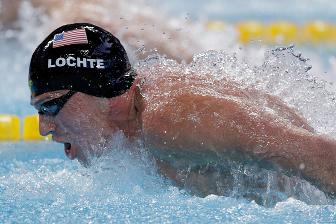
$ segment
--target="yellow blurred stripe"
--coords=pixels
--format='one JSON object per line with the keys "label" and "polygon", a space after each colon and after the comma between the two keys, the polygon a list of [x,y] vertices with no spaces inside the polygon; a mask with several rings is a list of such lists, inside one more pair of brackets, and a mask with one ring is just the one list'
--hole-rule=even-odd
{"label": "yellow blurred stripe", "polygon": [[269,43],[276,44],[283,44],[296,43],[299,41],[298,34],[298,27],[293,23],[288,22],[284,21],[280,21],[278,22],[271,23],[267,26],[266,31],[266,39]]}
{"label": "yellow blurred stripe", "polygon": [[249,21],[245,22],[242,22],[237,24],[237,30],[239,34],[239,39],[241,43],[245,43],[245,44],[249,42],[258,40],[262,40],[264,35],[264,25],[261,23],[253,21]]}
{"label": "yellow blurred stripe", "polygon": [[306,23],[303,28],[303,33],[305,41],[306,42],[315,43],[313,44],[320,43],[324,43],[331,42],[333,39],[334,32],[334,28],[331,24],[321,21],[312,21],[314,22]]}
{"label": "yellow blurred stripe", "polygon": [[20,120],[18,116],[12,115],[0,114],[0,141],[16,141],[20,139]]}
{"label": "yellow blurred stripe", "polygon": [[51,136],[46,136],[48,137],[42,136],[40,135],[39,130],[39,120],[38,115],[29,115],[24,118],[23,135],[23,140],[46,140],[51,139]]}

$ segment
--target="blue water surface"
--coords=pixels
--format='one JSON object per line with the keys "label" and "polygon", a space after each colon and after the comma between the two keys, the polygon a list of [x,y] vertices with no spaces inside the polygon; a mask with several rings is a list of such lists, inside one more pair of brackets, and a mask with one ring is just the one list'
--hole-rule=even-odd
{"label": "blue water surface", "polygon": [[63,153],[62,146],[55,143],[46,142],[36,143],[19,143],[1,143],[0,148],[0,219],[4,223],[88,223],[100,223],[111,222],[122,223],[126,222],[137,223],[271,223],[332,223],[336,221],[335,206],[327,205],[307,205],[302,202],[292,199],[279,203],[273,208],[266,208],[255,203],[231,198],[212,195],[202,198],[189,195],[173,186],[155,173],[155,169],[136,159],[128,157],[127,154],[117,153],[108,163],[88,169],[84,168],[75,161],[67,160]]}

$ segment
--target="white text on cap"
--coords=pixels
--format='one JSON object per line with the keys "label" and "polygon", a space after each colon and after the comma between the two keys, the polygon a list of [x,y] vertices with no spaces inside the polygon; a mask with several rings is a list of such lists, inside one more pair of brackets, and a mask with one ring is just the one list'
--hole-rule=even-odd
{"label": "white text on cap", "polygon": [[64,58],[61,57],[56,59],[54,63],[53,60],[54,59],[48,59],[48,68],[62,67],[68,65],[66,66],[73,67],[77,67],[94,68],[103,69],[105,68],[103,59],[95,59],[81,58],[77,57],[77,58],[69,56],[70,57]]}

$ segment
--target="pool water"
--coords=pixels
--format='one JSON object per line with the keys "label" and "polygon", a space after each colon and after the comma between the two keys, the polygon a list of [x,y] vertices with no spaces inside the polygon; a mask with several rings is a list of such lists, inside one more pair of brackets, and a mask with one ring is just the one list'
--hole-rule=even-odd
{"label": "pool water", "polygon": [[278,204],[272,208],[267,208],[248,201],[212,195],[202,198],[191,196],[173,186],[156,174],[153,166],[138,158],[116,152],[112,158],[100,161],[93,167],[89,169],[84,168],[76,162],[66,159],[59,144],[48,143],[22,143],[8,144],[2,143],[1,147],[0,180],[0,219],[6,223],[81,223],[85,222],[96,223],[116,222],[147,223],[203,223],[207,222],[218,223],[264,223],[268,222],[281,223],[334,223],[336,213],[334,205],[308,205],[292,198]]}
{"label": "pool water", "polygon": [[[291,198],[285,199],[271,207],[266,207],[238,197],[228,197],[212,195],[203,198],[190,195],[184,189],[179,189],[160,175],[146,154],[132,154],[125,150],[122,136],[117,136],[108,155],[95,160],[92,167],[86,169],[76,161],[69,160],[64,156],[63,145],[51,142],[0,142],[0,223],[149,223],[332,223],[336,223],[336,207],[333,201],[322,201],[323,195],[308,203]],[[335,55],[331,52],[322,56],[313,49],[307,49],[307,55],[313,60],[305,62],[299,58],[297,48],[277,49],[257,44],[250,47],[243,47],[237,43],[221,45],[223,38],[219,38],[213,34],[206,34],[203,40],[196,38],[200,31],[197,22],[194,30],[181,31],[188,37],[195,37],[195,49],[198,54],[194,54],[190,64],[177,62],[153,53],[145,60],[136,60],[136,52],[131,52],[137,71],[149,70],[154,64],[170,70],[196,72],[200,75],[212,74],[217,79],[228,77],[244,86],[253,87],[279,97],[306,117],[317,132],[335,138],[336,132],[335,102],[336,90],[333,83],[335,71],[328,63]],[[22,29],[14,31],[2,31],[0,41],[0,79],[0,113],[16,114],[22,117],[35,112],[29,104],[29,92],[27,84],[27,75],[30,56],[37,43],[50,31],[50,26],[56,26],[54,20],[66,17],[68,11],[62,9],[46,15],[35,9],[26,1],[21,9],[19,23]],[[110,13],[109,2],[102,1],[102,9],[97,10],[102,19],[109,19]],[[134,11],[139,7],[150,12],[150,1],[130,1],[138,3],[129,8]],[[167,8],[178,14],[182,9],[173,1]],[[304,11],[300,5],[307,4],[303,1],[295,1],[293,7]],[[210,41],[212,46],[218,46],[217,51],[200,51],[208,48]],[[204,4],[190,2],[186,4],[186,11],[196,4]],[[232,41],[235,34],[231,33],[231,37],[224,37],[224,40]],[[152,78],[165,78],[153,73]],[[179,43],[170,43],[177,48],[181,47]],[[313,19],[307,8],[306,16]],[[160,13],[156,13],[155,17],[161,17]],[[218,0],[213,4],[221,4]],[[221,1],[223,5],[230,3]],[[319,15],[323,16],[323,9]],[[277,6],[274,0],[273,7]]]}

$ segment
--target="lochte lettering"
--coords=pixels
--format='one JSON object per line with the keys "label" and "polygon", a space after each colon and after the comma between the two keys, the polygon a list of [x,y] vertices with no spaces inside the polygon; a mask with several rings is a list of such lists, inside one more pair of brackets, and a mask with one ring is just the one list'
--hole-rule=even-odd
{"label": "lochte lettering", "polygon": [[73,67],[77,66],[79,68],[83,67],[86,68],[93,68],[104,69],[105,67],[104,60],[102,59],[95,59],[81,58],[77,57],[77,58],[70,56],[66,58],[61,57],[56,59],[54,63],[53,60],[54,59],[48,59],[48,68],[62,67],[66,66]]}

